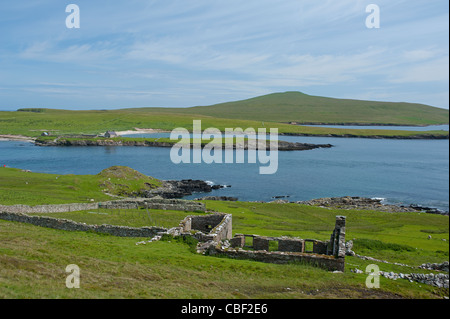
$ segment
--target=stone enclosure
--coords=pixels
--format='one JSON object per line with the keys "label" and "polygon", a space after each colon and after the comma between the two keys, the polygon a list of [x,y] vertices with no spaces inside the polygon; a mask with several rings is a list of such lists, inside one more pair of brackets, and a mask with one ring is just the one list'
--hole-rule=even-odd
{"label": "stone enclosure", "polygon": [[325,268],[332,271],[344,271],[346,250],[345,243],[345,229],[346,217],[337,215],[335,227],[328,242],[312,239],[305,239],[286,237],[270,237],[254,235],[237,234],[232,238],[232,214],[214,213],[199,215],[191,215],[182,220],[178,227],[168,229],[157,227],[147,227],[137,228],[107,225],[88,225],[64,219],[28,215],[27,213],[40,213],[76,211],[101,208],[106,209],[134,209],[141,207],[152,209],[159,209],[193,211],[206,211],[204,204],[198,202],[168,199],[153,199],[151,200],[130,200],[101,203],[56,205],[44,205],[32,207],[20,205],[12,206],[0,206],[0,219],[32,224],[38,226],[70,231],[91,231],[123,237],[143,237],[152,238],[151,242],[165,234],[176,236],[190,236],[198,240],[197,252],[212,255],[225,255],[232,258],[253,260],[262,262],[277,263],[286,263],[293,262],[306,263]]}
{"label": "stone enclosure", "polygon": [[335,227],[329,241],[322,241],[311,239],[304,239],[284,237],[268,237],[253,235],[236,234],[235,237],[229,240],[229,247],[219,244],[209,248],[209,254],[224,254],[234,258],[249,259],[265,262],[276,263],[298,262],[311,264],[325,268],[332,271],[344,271],[345,263],[345,231],[346,217],[337,215]]}

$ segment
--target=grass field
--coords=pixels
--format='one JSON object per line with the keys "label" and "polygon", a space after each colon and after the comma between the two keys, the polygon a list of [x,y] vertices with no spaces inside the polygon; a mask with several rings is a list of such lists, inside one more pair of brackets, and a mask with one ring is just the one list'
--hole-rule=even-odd
{"label": "grass field", "polygon": [[[278,265],[193,254],[188,245],[174,241],[157,242],[145,245],[135,245],[141,238],[121,238],[90,233],[60,231],[0,220],[0,298],[288,298],[441,298],[448,295],[448,290],[402,280],[392,281],[382,277],[380,289],[370,290],[365,287],[366,274],[352,274],[351,269],[357,268],[363,270],[371,263],[354,257],[346,257],[346,272],[338,274],[301,264]],[[357,253],[385,259],[391,262],[403,262],[415,266],[428,262],[448,260],[448,245],[440,239],[448,237],[448,217],[419,214],[387,214],[376,212],[342,211],[288,204],[220,203],[207,201],[208,208],[233,213],[233,232],[299,236],[306,238],[328,239],[333,227],[334,216],[338,214],[348,215],[347,239],[355,239],[355,249]],[[78,212],[51,215],[95,224],[107,222],[137,226],[148,223],[138,211],[120,212],[109,212],[109,215]],[[70,290],[65,287],[65,266],[75,264],[81,268],[81,289]],[[190,212],[173,212],[151,211],[151,216],[167,220],[167,226],[173,225]],[[429,271],[379,263],[381,270],[407,273]],[[428,230],[433,232],[433,240],[427,240]]]}
{"label": "grass field", "polygon": [[146,176],[136,171],[126,167],[112,167],[101,172],[97,175],[62,175],[27,172],[20,169],[0,167],[0,204],[7,205],[21,204],[26,205],[62,204],[73,203],[86,203],[92,200],[98,202],[116,199],[108,194],[119,196],[126,196],[138,193],[151,188],[160,186],[161,182],[151,177]]}
{"label": "grass field", "polygon": [[300,92],[286,92],[284,93],[276,93],[240,101],[224,103],[211,106],[205,106],[186,109],[184,111],[190,114],[194,113],[216,117],[239,119],[249,119],[261,121],[280,122],[317,123],[328,123],[332,124],[339,123],[380,124],[413,125],[447,124],[449,120],[449,111],[421,104],[407,103],[381,102],[331,98],[308,95]]}
{"label": "grass field", "polygon": [[[371,262],[354,257],[346,257],[346,272],[334,273],[302,264],[279,265],[199,255],[192,252],[192,248],[179,241],[166,241],[136,245],[145,238],[122,238],[86,232],[71,232],[0,220],[0,298],[300,298],[441,298],[449,295],[448,289],[441,289],[405,280],[392,281],[381,277],[381,289],[372,290],[365,287],[366,275],[350,272],[356,268],[364,270]],[[359,254],[384,260],[416,266],[429,262],[442,262],[449,259],[449,220],[447,216],[413,213],[388,213],[369,211],[329,209],[296,204],[204,201],[208,210],[233,214],[233,234],[239,233],[276,236],[291,236],[324,240],[328,240],[333,229],[336,215],[347,215],[346,240],[354,240],[354,250]],[[0,204],[34,204],[85,202],[93,198],[97,201],[109,199],[104,190],[113,192],[136,191],[148,182],[158,187],[158,181],[125,167],[113,167],[95,175],[78,176],[29,173],[10,168],[0,168]],[[138,209],[134,210],[100,210],[40,215],[73,220],[89,224],[107,224],[137,227],[150,226],[175,227],[187,215],[202,213]],[[70,264],[77,264],[81,270],[81,289],[70,290],[65,287],[66,267]],[[427,273],[431,271],[376,262],[382,271]],[[112,184],[105,189],[106,180]]]}
{"label": "grass field", "polygon": [[32,137],[39,137],[44,130],[56,136],[71,134],[99,134],[109,130],[124,131],[136,128],[150,128],[170,131],[176,128],[185,128],[192,131],[193,120],[201,120],[203,129],[213,127],[223,131],[228,128],[278,128],[279,133],[319,136],[323,135],[348,136],[378,136],[382,137],[403,136],[448,136],[448,132],[440,131],[416,132],[412,127],[411,131],[391,130],[375,130],[313,127],[283,124],[290,121],[314,123],[366,123],[416,125],[448,124],[448,111],[418,104],[370,102],[321,98],[308,96],[297,92],[290,92],[282,94],[275,94],[244,101],[234,102],[214,106],[187,108],[143,108],[133,109],[77,111],[44,109],[15,112],[0,112],[0,134],[22,135]]}

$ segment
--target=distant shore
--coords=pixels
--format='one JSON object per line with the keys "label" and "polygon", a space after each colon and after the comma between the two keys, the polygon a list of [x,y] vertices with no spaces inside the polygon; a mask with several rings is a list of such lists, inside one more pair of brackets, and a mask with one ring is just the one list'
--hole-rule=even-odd
{"label": "distant shore", "polygon": [[36,138],[29,137],[20,135],[0,135],[0,141],[18,141],[31,142],[31,143],[35,142]]}
{"label": "distant shore", "polygon": [[126,135],[145,134],[166,133],[170,133],[171,131],[162,130],[158,129],[146,128],[147,129],[141,128],[135,128],[134,130],[118,131],[115,132],[120,136]]}

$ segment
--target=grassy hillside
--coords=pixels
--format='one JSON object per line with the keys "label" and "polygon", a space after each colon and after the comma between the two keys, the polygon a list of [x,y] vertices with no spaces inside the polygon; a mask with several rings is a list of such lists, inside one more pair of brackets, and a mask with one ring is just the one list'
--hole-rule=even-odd
{"label": "grassy hillside", "polygon": [[186,110],[189,112],[216,117],[278,122],[319,123],[331,123],[391,124],[404,125],[418,125],[445,124],[449,123],[449,111],[421,104],[405,103],[381,102],[328,98],[308,95],[298,92],[285,92],[272,94],[241,101],[225,103],[209,106],[196,107]]}
{"label": "grassy hillside", "polygon": [[170,131],[176,128],[181,127],[192,131],[193,120],[202,120],[202,130],[212,127],[217,128],[223,131],[228,128],[252,128],[256,129],[261,128],[278,128],[279,133],[286,133],[300,135],[325,136],[331,135],[336,136],[372,136],[385,137],[398,136],[402,137],[419,136],[427,136],[431,135],[448,137],[448,132],[440,131],[420,132],[414,131],[347,129],[312,127],[285,124],[276,122],[274,117],[271,121],[262,120],[238,119],[224,118],[232,116],[229,112],[223,112],[216,117],[194,113],[203,110],[200,108],[178,109],[142,108],[140,109],[131,109],[100,111],[77,111],[45,109],[38,112],[10,112],[0,111],[0,135],[21,135],[31,137],[38,137],[45,131],[57,136],[71,134],[97,134],[112,130],[121,131],[132,130],[136,128],[150,128]]}
{"label": "grassy hillside", "polygon": [[[245,260],[211,257],[195,254],[188,245],[173,240],[141,245],[135,245],[141,238],[122,238],[91,233],[62,231],[0,220],[0,298],[232,298],[299,298],[441,298],[449,295],[447,290],[404,280],[394,281],[381,277],[380,289],[369,289],[365,287],[366,274],[357,274],[350,271],[356,268],[364,270],[368,264],[378,264],[382,271],[430,273],[425,270],[361,260],[355,257],[346,257],[346,269],[344,273],[335,273],[302,264],[274,265]],[[280,235],[285,234],[307,238],[328,239],[333,228],[336,215],[347,215],[347,239],[356,239],[354,248],[357,253],[396,262],[403,262],[415,266],[428,262],[441,262],[448,259],[448,245],[440,239],[448,238],[448,217],[419,214],[388,214],[376,212],[330,210],[316,207],[288,204],[237,203],[206,202],[208,208],[233,214],[233,232]],[[138,220],[139,213],[135,211],[116,213],[103,211],[99,215],[83,212],[50,215],[96,224],[109,223],[138,226],[146,222]],[[79,265],[81,272],[81,288],[70,290],[65,287],[66,272],[65,267],[70,264]],[[151,211],[151,216],[157,216],[160,221],[167,219],[168,226],[189,213],[181,212],[169,212]],[[433,235],[432,241],[426,238],[431,231]]]}
{"label": "grassy hillside", "polygon": [[107,194],[120,195],[128,196],[139,192],[143,189],[147,189],[161,185],[160,181],[142,174],[136,171],[126,167],[112,167],[101,172],[97,175],[65,175],[47,174],[27,172],[19,169],[0,167],[0,204],[7,205],[21,204],[28,205],[58,204],[73,203],[84,203],[88,202],[92,199],[97,202],[115,199]]}
{"label": "grassy hillside", "polygon": [[[370,290],[365,287],[366,274],[351,273],[354,268],[363,269],[374,262],[351,257],[346,257],[346,271],[339,274],[302,264],[275,265],[249,261],[204,256],[193,253],[191,247],[175,240],[136,245],[142,238],[124,238],[92,233],[62,231],[0,220],[0,298],[441,298],[449,295],[447,290],[403,280],[392,281],[381,277],[381,289]],[[356,253],[394,262],[399,262],[414,266],[429,262],[441,262],[448,259],[449,220],[447,216],[412,213],[395,214],[369,211],[330,209],[294,204],[204,201],[208,209],[233,214],[233,234],[240,233],[279,236],[285,235],[328,240],[333,229],[336,215],[347,215],[346,240],[354,239]],[[112,167],[96,175],[60,175],[29,173],[9,168],[0,168],[0,204],[19,204],[65,203],[108,199],[102,191],[117,192],[139,190],[144,182],[158,186],[158,181],[125,167]],[[174,227],[191,212],[151,210],[103,210],[51,214],[47,216],[69,219],[90,224],[110,224],[139,227],[156,225],[166,227]],[[79,265],[82,275],[80,289],[70,290],[65,287],[65,267],[70,264]],[[429,273],[431,271],[375,262],[382,271]]]}

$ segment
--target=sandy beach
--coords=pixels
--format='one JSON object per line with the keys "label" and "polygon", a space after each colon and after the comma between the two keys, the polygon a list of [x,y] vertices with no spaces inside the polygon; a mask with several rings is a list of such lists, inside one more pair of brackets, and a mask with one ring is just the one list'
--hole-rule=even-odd
{"label": "sandy beach", "polygon": [[0,141],[19,141],[30,142],[34,142],[35,140],[35,138],[28,137],[20,135],[0,135]]}

